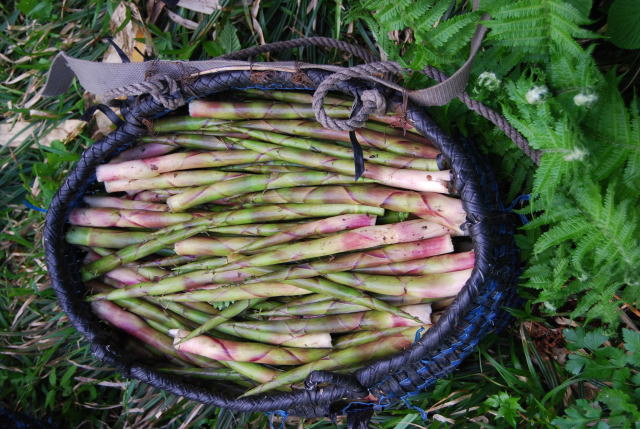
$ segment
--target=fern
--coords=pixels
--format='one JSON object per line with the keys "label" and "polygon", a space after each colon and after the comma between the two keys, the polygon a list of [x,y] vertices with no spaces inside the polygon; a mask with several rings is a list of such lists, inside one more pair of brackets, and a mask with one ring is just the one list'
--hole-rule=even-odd
{"label": "fern", "polygon": [[[562,206],[565,210],[562,216],[547,215],[543,220],[549,220],[549,229],[541,235],[534,247],[536,254],[528,271],[529,280],[527,284],[531,287],[544,289],[539,298],[540,302],[552,302],[554,308],[565,303],[568,298],[579,295],[580,299],[572,313],[573,317],[584,316],[600,319],[612,324],[617,323],[617,312],[613,296],[620,293],[632,303],[638,302],[638,289],[631,281],[640,265],[640,249],[638,241],[640,216],[637,210],[638,198],[621,198],[615,195],[618,187],[615,181],[610,183],[605,191],[595,182],[584,179],[567,191],[570,197]],[[554,270],[548,270],[547,258],[549,253],[556,255],[555,262],[562,261]],[[566,284],[558,285],[558,279],[562,279]],[[558,266],[563,271],[558,273]]]}
{"label": "fern", "polygon": [[478,23],[480,17],[479,13],[469,13],[460,15],[439,23],[436,27],[429,27],[422,25],[415,30],[416,42],[411,58],[411,67],[417,69],[421,69],[427,64],[437,65],[442,67],[449,64],[456,64],[465,54],[464,50],[468,51],[468,45]]}
{"label": "fern", "polygon": [[[425,1],[421,2],[416,2],[413,0],[401,0],[390,2],[383,2],[376,0],[363,1],[363,7],[370,11],[375,11],[375,17],[378,22],[383,23],[385,31],[400,30],[429,18],[429,11],[434,6],[434,2]],[[444,13],[443,9],[440,14]]]}
{"label": "fern", "polygon": [[521,82],[507,86],[512,99],[518,102],[518,112],[514,112],[507,108],[503,109],[505,116],[529,141],[533,147],[543,151],[542,161],[536,173],[533,184],[533,191],[535,195],[544,197],[553,195],[575,171],[583,167],[581,162],[567,162],[567,157],[576,150],[581,150],[580,138],[575,128],[567,118],[556,119],[548,106],[536,107],[528,105],[524,99],[524,88],[531,88],[532,84],[526,85]]}
{"label": "fern", "polygon": [[[476,98],[503,112],[509,121],[543,154],[538,168],[534,170],[530,162],[488,123],[467,111],[457,102],[433,111],[435,118],[451,132],[473,134],[498,167],[498,176],[508,183],[510,198],[519,192],[532,192],[532,199],[528,210],[533,219],[518,238],[528,253],[527,267],[523,275],[525,286],[538,291],[537,301],[551,314],[562,308],[571,312],[571,316],[598,319],[613,326],[618,323],[620,299],[637,307],[639,299],[637,272],[640,265],[640,124],[640,110],[636,98],[627,106],[621,96],[615,75],[603,76],[592,58],[593,45],[583,48],[577,39],[595,39],[599,37],[581,27],[589,24],[590,0],[522,0],[510,3],[499,0],[483,0],[481,8],[492,16],[486,24],[490,29],[473,73],[492,71],[502,80],[500,90],[490,90],[471,83],[470,89]],[[470,11],[466,3],[364,0],[351,17],[372,23],[371,28],[389,58],[416,69],[429,64],[451,71],[460,66],[468,54],[468,43],[480,17],[479,13]],[[408,29],[413,31],[416,43],[405,46],[390,41],[387,32]],[[546,87],[547,98],[533,101],[527,94],[535,87]],[[595,104],[578,103],[576,96],[587,97]],[[427,84],[414,77],[411,83]]]}
{"label": "fern", "polygon": [[577,216],[563,220],[544,233],[536,243],[533,251],[541,252],[576,237],[584,235],[593,228],[589,223],[589,221],[581,216]]}
{"label": "fern", "polygon": [[[601,76],[594,62],[584,60],[582,54],[576,57],[568,55],[564,55],[561,51],[553,52],[553,61],[549,62],[546,67],[550,79],[556,86],[569,89],[565,94],[572,97],[578,92],[586,90],[595,90],[601,80]],[[589,49],[584,52],[590,55],[594,49]]]}
{"label": "fern", "polygon": [[498,45],[507,46],[518,49],[531,55],[550,55],[551,49],[575,57],[584,56],[584,51],[573,38],[593,38],[598,36],[579,27],[589,23],[587,16],[588,12],[573,5],[571,1],[561,0],[523,0],[506,4],[500,1],[491,2],[482,6],[487,7],[492,19],[485,24],[492,30],[487,39]]}
{"label": "fern", "polygon": [[[560,78],[558,74],[563,65],[558,65],[552,74],[558,81],[571,86],[566,89],[558,88],[553,92],[562,93],[574,91],[575,82],[586,82],[594,87],[606,88],[598,106],[584,115],[575,107],[567,109],[566,100],[551,99],[542,106],[534,106],[521,102],[522,91],[536,83],[523,78],[509,86],[510,100],[517,103],[514,111],[507,109],[507,117],[530,141],[534,146],[546,152],[534,176],[533,191],[536,198],[531,208],[544,213],[527,226],[527,230],[541,230],[541,234],[534,246],[534,254],[529,263],[527,286],[542,289],[538,299],[553,311],[577,296],[572,317],[586,316],[588,320],[596,318],[613,325],[618,323],[618,303],[613,296],[622,294],[633,306],[638,300],[638,293],[631,280],[640,265],[640,214],[637,209],[640,202],[638,187],[628,186],[635,183],[635,172],[639,167],[636,156],[638,115],[637,100],[632,102],[630,108],[626,108],[613,80],[606,86],[604,77],[600,76],[599,82],[589,67],[585,67],[581,76]],[[568,161],[567,154],[577,147],[584,147],[584,159]],[[620,150],[609,142],[616,142],[625,149]]]}
{"label": "fern", "polygon": [[[443,19],[449,7],[449,2],[427,0],[416,2],[412,0],[400,0],[391,2],[382,0],[365,0],[354,6],[347,16],[347,20],[353,21],[359,19],[366,21],[385,55],[407,67],[418,69],[427,64],[441,65],[455,60],[455,55],[451,52],[459,50],[468,44],[468,40],[479,19],[479,15],[475,13],[458,15],[450,19]],[[409,29],[413,32],[416,42],[410,46],[408,56],[400,55],[399,46],[389,42],[388,33],[393,31]],[[446,47],[446,54],[438,48]],[[453,41],[456,45],[448,43]]]}
{"label": "fern", "polygon": [[623,182],[631,189],[640,189],[640,116],[637,97],[633,99],[628,110],[617,88],[617,80],[612,76],[608,76],[606,85],[601,93],[601,102],[594,110],[586,124],[590,131],[594,132],[598,138],[598,143],[593,148],[595,155],[599,161],[596,174],[599,180],[604,180],[616,171],[623,170]]}

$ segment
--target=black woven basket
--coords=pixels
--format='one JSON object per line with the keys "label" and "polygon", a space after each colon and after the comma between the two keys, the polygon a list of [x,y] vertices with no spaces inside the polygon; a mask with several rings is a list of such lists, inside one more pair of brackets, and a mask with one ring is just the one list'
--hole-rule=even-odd
{"label": "black woven basket", "polygon": [[[148,134],[147,121],[166,113],[166,109],[150,96],[143,95],[129,101],[124,110],[124,122],[114,131],[86,150],[53,199],[47,214],[45,232],[46,258],[50,275],[61,306],[73,324],[91,343],[93,353],[106,364],[115,367],[123,374],[192,400],[234,410],[271,412],[279,409],[289,414],[308,417],[325,416],[347,413],[353,427],[355,421],[369,420],[372,407],[357,401],[371,393],[379,399],[377,406],[385,406],[419,393],[453,370],[471,352],[485,335],[502,327],[509,317],[504,308],[513,305],[518,274],[518,253],[513,239],[514,219],[501,209],[496,184],[487,164],[470,144],[456,141],[444,134],[423,110],[409,104],[407,114],[418,130],[438,147],[454,173],[454,182],[468,215],[466,227],[472,240],[476,255],[476,264],[470,279],[440,320],[406,351],[376,362],[347,375],[320,371],[311,374],[305,382],[306,389],[287,393],[270,393],[239,399],[235,399],[243,390],[232,385],[198,380],[159,372],[141,363],[125,347],[125,335],[101,323],[84,300],[88,292],[80,279],[82,251],[66,243],[64,238],[70,210],[80,204],[82,196],[95,181],[95,168],[132,145],[140,137]],[[189,83],[189,96],[197,98],[225,91],[255,86],[255,78],[250,71],[233,71],[201,76]],[[261,72],[262,89],[281,89],[301,86],[299,76],[285,72]],[[339,84],[339,90],[354,96],[369,88],[365,83],[352,80]],[[329,74],[325,70],[306,70],[307,89],[313,89]]]}

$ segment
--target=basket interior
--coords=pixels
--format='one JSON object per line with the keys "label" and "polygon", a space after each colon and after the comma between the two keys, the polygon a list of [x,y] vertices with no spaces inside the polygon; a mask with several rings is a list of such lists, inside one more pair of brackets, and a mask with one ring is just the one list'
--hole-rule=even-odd
{"label": "basket interior", "polygon": [[[343,397],[350,397],[351,386],[332,385],[289,393],[268,393],[258,398],[236,399],[245,389],[228,382],[205,381],[191,377],[162,374],[152,368],[155,358],[132,343],[128,336],[98,320],[84,301],[86,289],[78,277],[84,252],[64,242],[64,232],[68,226],[66,220],[71,209],[80,206],[81,197],[96,190],[94,168],[129,147],[149,131],[141,122],[141,118],[154,118],[168,113],[150,98],[136,100],[125,113],[126,124],[86,151],[79,164],[69,177],[56,197],[48,216],[46,233],[47,259],[55,288],[63,308],[74,324],[92,344],[94,353],[107,364],[116,366],[124,374],[197,401],[240,410],[265,411],[284,408],[300,416],[326,415],[327,405]],[[455,301],[429,331],[407,351],[375,362],[349,375],[380,397],[388,399],[415,391],[417,383],[426,377],[411,365],[429,366],[430,359],[462,338],[461,348],[477,344],[474,338],[464,339],[466,326],[476,326],[474,319],[465,318],[474,307],[474,302],[487,294],[484,289],[492,279],[485,276],[486,272],[504,270],[503,280],[491,294],[508,289],[515,280],[517,253],[514,260],[515,246],[509,240],[511,228],[508,218],[499,219],[499,205],[495,182],[473,148],[455,141],[443,134],[422,109],[409,105],[408,115],[421,133],[432,140],[454,172],[455,183],[468,215],[470,236],[468,240],[458,240],[459,249],[473,247],[476,252],[476,267],[470,279]],[[219,76],[202,76],[191,90],[199,96],[226,97],[224,91],[253,86],[250,72],[229,72],[225,79]],[[458,364],[464,352],[453,350],[448,361],[451,365],[430,370],[428,376],[444,375]],[[282,72],[272,75],[273,83],[263,87],[279,89],[291,87],[291,74]],[[497,228],[504,230],[504,238],[502,262],[498,261],[500,254],[494,252],[497,238],[492,236]],[[362,90],[361,86],[345,82],[343,90],[352,93]],[[325,72],[310,72],[309,77],[316,83],[323,79]],[[479,337],[487,333],[478,328],[473,334]],[[497,296],[499,305],[505,296]],[[417,372],[414,376],[406,371]],[[409,378],[410,383],[401,384]]]}

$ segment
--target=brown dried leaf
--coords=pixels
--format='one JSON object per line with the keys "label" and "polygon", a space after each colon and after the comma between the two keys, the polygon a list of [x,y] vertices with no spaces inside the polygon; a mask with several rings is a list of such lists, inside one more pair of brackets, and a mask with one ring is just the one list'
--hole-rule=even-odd
{"label": "brown dried leaf", "polygon": [[[113,41],[119,46],[132,62],[143,62],[144,58],[142,54],[149,56],[153,55],[152,37],[144,25],[141,15],[137,7],[133,3],[127,2],[121,2],[116,8],[111,16],[110,27],[112,32],[114,32]],[[110,46],[104,56],[102,61],[116,63],[122,62],[114,48]],[[118,32],[115,31],[125,22],[127,15],[128,10],[132,19]]]}
{"label": "brown dried leaf", "polygon": [[[8,144],[11,147],[16,147],[22,144],[29,138],[33,137],[34,133],[33,123],[25,121],[17,121],[8,125],[7,123],[0,124],[0,147],[4,147]],[[65,143],[72,140],[82,131],[86,124],[86,122],[79,120],[70,119],[64,121],[57,127],[44,136],[38,139],[38,143],[45,146],[50,146],[54,140],[60,140]],[[30,127],[31,128],[23,132],[22,131]],[[16,135],[15,139],[11,140]]]}
{"label": "brown dried leaf", "polygon": [[198,23],[195,22],[185,18],[175,13],[168,9],[166,11],[170,19],[179,25],[180,25],[191,30],[195,30],[198,26]]}
{"label": "brown dried leaf", "polygon": [[[251,11],[252,25],[252,29],[258,34],[259,40],[260,45],[264,45],[266,42],[264,36],[263,30],[259,23],[258,16],[260,9],[260,0],[254,0]],[[268,58],[268,53],[267,56]]]}
{"label": "brown dried leaf", "polygon": [[220,9],[219,0],[180,0],[177,5],[184,8],[209,15],[213,13],[216,9]]}
{"label": "brown dried leaf", "polygon": [[[99,111],[98,111],[93,115],[94,125],[95,123],[93,130],[91,137],[94,141],[100,139],[116,129],[116,127],[106,115]],[[116,114],[120,116],[120,109],[116,107],[110,107]]]}
{"label": "brown dried leaf", "polygon": [[562,328],[550,328],[541,323],[527,321],[522,325],[531,339],[542,359],[552,359],[561,364],[565,364],[568,351],[565,346],[565,340],[562,332]]}
{"label": "brown dried leaf", "polygon": [[563,317],[556,317],[552,320],[558,325],[560,326],[564,326],[573,327],[574,328],[579,326],[576,322],[570,319]]}
{"label": "brown dried leaf", "polygon": [[11,79],[12,80],[6,80],[6,81],[2,83],[8,86],[13,85],[27,78],[37,74],[38,72],[35,70],[30,70],[28,71],[23,73],[16,77]]}
{"label": "brown dried leaf", "polygon": [[[130,2],[121,2],[116,8],[111,16],[110,25],[114,43],[122,49],[131,62],[143,62],[146,56],[153,56],[153,47],[151,35],[144,24],[139,10],[136,5]],[[96,113],[94,116],[95,124],[92,131],[92,138],[97,139],[109,133],[115,129],[114,125],[106,116],[101,113]],[[103,58],[103,62],[119,63],[122,62],[114,47],[110,46],[107,50]],[[88,95],[88,104],[91,105],[102,101]],[[127,18],[127,13],[132,18],[123,26]],[[112,108],[117,115],[120,109]]]}
{"label": "brown dried leaf", "polygon": [[146,4],[146,8],[147,22],[151,24],[155,24],[165,6],[164,2],[157,0],[149,0]]}

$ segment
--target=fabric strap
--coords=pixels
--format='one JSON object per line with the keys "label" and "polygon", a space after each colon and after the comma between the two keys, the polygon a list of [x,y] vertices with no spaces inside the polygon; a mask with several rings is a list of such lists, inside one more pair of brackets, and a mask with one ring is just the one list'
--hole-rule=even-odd
{"label": "fabric strap", "polygon": [[[84,89],[106,100],[124,95],[138,95],[143,93],[166,92],[172,87],[166,81],[179,81],[186,78],[204,74],[235,70],[277,70],[294,72],[310,68],[321,69],[344,75],[345,79],[354,77],[372,81],[400,92],[413,102],[422,106],[439,106],[444,105],[462,94],[467,84],[473,61],[478,52],[487,29],[484,25],[478,25],[471,41],[469,56],[463,65],[447,79],[431,87],[411,91],[389,80],[380,78],[369,72],[375,68],[369,67],[367,73],[353,71],[352,68],[291,62],[277,62],[259,63],[220,58],[204,61],[169,61],[157,60],[139,63],[110,63],[92,62],[71,57],[62,51],[53,60],[42,95],[55,96],[64,93],[71,84],[73,77],[77,77]],[[386,61],[374,63],[380,72],[397,74],[408,71],[395,62]],[[327,45],[326,38],[304,38],[290,41],[289,46]],[[269,45],[261,46],[261,52],[269,51]],[[474,0],[473,11],[478,9],[478,0]],[[484,13],[482,20],[490,19],[488,15]],[[274,49],[281,49],[276,43]]]}
{"label": "fabric strap", "polygon": [[[69,88],[74,77],[78,78],[79,82],[86,91],[99,96],[104,96],[114,90],[135,84],[147,82],[152,75],[165,75],[177,80],[206,71],[221,71],[237,69],[247,69],[252,65],[245,61],[227,60],[187,61],[173,61],[157,60],[144,62],[114,63],[93,62],[72,57],[61,51],[54,59],[50,68],[42,95],[47,96],[56,96],[62,94]],[[295,62],[279,63],[273,63],[264,63],[274,68],[295,69]]]}

